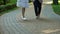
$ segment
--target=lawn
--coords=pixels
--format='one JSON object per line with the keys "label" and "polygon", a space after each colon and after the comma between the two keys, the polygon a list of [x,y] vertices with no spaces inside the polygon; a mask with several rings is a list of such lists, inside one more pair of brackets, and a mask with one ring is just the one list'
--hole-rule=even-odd
{"label": "lawn", "polygon": [[[59,5],[52,5],[54,12],[57,14],[60,15],[60,2],[59,2]],[[59,0],[60,1],[60,0]]]}

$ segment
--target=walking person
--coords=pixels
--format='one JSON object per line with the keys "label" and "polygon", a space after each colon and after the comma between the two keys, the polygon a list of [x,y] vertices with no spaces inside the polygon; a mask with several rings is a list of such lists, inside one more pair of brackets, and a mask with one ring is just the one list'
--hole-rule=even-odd
{"label": "walking person", "polygon": [[39,19],[41,11],[42,5],[42,1],[44,0],[33,0],[34,7],[36,16],[36,19]]}
{"label": "walking person", "polygon": [[29,6],[29,0],[17,0],[17,7],[22,7],[22,19],[25,20],[26,20],[25,13],[26,8],[30,7]]}

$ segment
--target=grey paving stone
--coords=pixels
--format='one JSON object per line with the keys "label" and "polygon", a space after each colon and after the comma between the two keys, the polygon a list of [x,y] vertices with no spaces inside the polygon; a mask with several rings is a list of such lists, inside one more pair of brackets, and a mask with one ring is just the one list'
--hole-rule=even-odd
{"label": "grey paving stone", "polygon": [[[42,11],[40,17],[42,17],[38,20],[34,19],[36,18],[35,15],[33,5],[32,6],[26,9],[26,17],[29,19],[26,21],[21,20],[21,8],[17,8],[19,9],[13,11],[9,13],[7,13],[3,15],[0,17],[0,21],[2,28],[3,34],[60,34],[60,26],[60,22],[54,20],[50,20],[53,18],[54,19],[56,15],[57,18],[60,17],[60,16],[58,16],[54,13],[51,5],[43,5],[42,7]],[[59,30],[55,32],[51,32],[50,31],[57,30],[55,29],[59,29]],[[51,33],[45,33],[47,32],[44,30],[48,30],[48,32],[49,32]],[[41,32],[44,31],[45,31],[45,32]]]}

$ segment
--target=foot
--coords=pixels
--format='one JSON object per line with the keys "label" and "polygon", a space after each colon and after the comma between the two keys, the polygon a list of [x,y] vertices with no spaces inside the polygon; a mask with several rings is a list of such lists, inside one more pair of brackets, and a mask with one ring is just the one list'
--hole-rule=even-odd
{"label": "foot", "polygon": [[23,19],[24,21],[28,19],[24,17],[22,17],[22,21]]}
{"label": "foot", "polygon": [[40,17],[41,16],[36,16],[36,19],[39,19]]}

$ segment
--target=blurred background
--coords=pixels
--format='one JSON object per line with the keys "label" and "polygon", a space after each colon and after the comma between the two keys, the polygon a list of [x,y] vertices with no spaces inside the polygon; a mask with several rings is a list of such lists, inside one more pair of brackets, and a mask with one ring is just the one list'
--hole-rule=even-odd
{"label": "blurred background", "polygon": [[[10,10],[13,10],[17,8],[16,5],[17,0],[0,0],[0,15],[1,15],[7,12],[10,12]],[[60,9],[59,11],[60,8],[58,10],[57,7],[60,7],[60,1],[60,0],[52,0],[48,1],[49,0],[43,0],[44,2],[42,3],[46,3],[47,2],[47,4],[52,3],[50,4],[54,4],[52,5],[55,13],[60,14]],[[29,3],[33,2],[31,1],[33,0],[29,0]]]}

